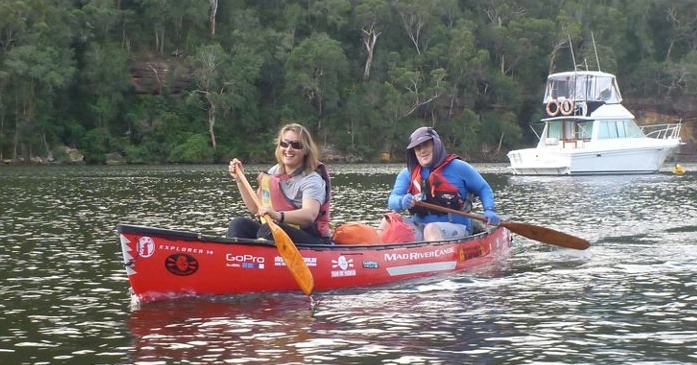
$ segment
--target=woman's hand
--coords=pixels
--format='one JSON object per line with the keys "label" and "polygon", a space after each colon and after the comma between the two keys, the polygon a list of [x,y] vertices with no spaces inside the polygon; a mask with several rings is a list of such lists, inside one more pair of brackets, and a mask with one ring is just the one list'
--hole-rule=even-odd
{"label": "woman's hand", "polygon": [[261,217],[262,217],[267,214],[275,221],[280,222],[281,220],[281,213],[275,210],[271,207],[261,206],[258,210],[257,214]]}
{"label": "woman's hand", "polygon": [[230,161],[228,169],[229,173],[233,179],[234,180],[236,180],[236,174],[239,170],[239,173],[244,174],[242,163],[239,159],[235,158],[234,159]]}

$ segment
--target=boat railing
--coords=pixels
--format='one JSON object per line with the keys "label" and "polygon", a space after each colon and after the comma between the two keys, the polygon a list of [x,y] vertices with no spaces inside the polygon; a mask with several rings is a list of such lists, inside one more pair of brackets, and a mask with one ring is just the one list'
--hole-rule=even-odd
{"label": "boat railing", "polygon": [[665,123],[663,124],[656,124],[641,126],[640,127],[646,136],[650,138],[659,139],[680,139],[680,131],[682,126],[681,123]]}

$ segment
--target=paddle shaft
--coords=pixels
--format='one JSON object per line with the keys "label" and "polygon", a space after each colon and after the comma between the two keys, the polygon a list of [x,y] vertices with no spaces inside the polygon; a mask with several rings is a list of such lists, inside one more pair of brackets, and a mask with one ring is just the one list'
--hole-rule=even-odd
{"label": "paddle shaft", "polygon": [[[548,228],[526,223],[501,221],[498,225],[507,228],[512,232],[531,239],[541,242],[555,245],[563,247],[581,250],[587,249],[590,245],[587,240]],[[421,201],[417,201],[416,205],[436,211],[464,216],[487,223],[487,218],[481,215],[452,209]]]}
{"label": "paddle shaft", "polygon": [[[265,219],[272,233],[278,251],[295,280],[303,292],[309,296],[312,292],[314,288],[314,279],[312,274],[299,251],[292,240],[284,230],[275,223],[269,214],[264,214],[263,218]],[[243,173],[239,169],[235,169],[235,178],[242,183],[245,190],[252,199],[258,210],[262,206],[258,196],[247,180]]]}

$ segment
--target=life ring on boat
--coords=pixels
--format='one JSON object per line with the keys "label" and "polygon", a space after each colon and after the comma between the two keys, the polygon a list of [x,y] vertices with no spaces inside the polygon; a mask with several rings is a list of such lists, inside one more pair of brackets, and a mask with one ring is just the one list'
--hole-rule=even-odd
{"label": "life ring on boat", "polygon": [[570,99],[565,99],[559,104],[559,109],[562,115],[567,115],[567,116],[572,114],[574,110],[574,102]]}
{"label": "life ring on boat", "polygon": [[559,102],[555,99],[552,99],[547,103],[546,107],[546,111],[549,116],[553,117],[559,114],[560,110],[560,106]]}

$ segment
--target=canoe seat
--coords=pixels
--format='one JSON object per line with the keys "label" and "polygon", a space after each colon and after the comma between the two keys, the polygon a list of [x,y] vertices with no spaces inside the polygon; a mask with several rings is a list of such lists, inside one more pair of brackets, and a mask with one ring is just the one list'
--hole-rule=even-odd
{"label": "canoe seat", "polygon": [[486,230],[484,224],[481,222],[476,220],[472,220],[472,235],[474,235],[485,232]]}

